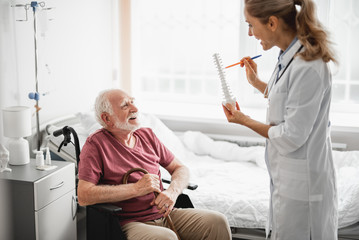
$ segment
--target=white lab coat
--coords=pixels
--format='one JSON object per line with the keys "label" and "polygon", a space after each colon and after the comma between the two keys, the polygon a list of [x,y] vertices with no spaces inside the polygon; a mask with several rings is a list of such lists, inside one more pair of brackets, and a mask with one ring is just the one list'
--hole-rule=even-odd
{"label": "white lab coat", "polygon": [[[331,97],[331,76],[328,66],[320,59],[308,62],[296,56],[281,78],[274,84],[277,75],[276,70],[268,84],[269,93],[268,98],[267,123],[272,125],[268,133],[269,137],[266,143],[266,161],[271,180],[271,194],[269,226],[272,230],[271,239],[282,240],[330,240],[337,239],[337,199],[336,178],[331,148],[329,112]],[[279,75],[301,46],[300,41],[298,41],[280,57],[283,66]]]}

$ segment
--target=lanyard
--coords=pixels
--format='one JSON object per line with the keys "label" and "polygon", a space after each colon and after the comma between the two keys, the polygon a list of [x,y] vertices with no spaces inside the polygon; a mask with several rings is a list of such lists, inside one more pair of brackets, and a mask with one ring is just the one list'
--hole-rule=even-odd
{"label": "lanyard", "polygon": [[[283,75],[287,69],[294,59],[295,55],[300,52],[303,47],[303,45],[300,46],[300,47],[290,60],[287,65],[283,71],[280,76],[278,76],[280,71],[280,68],[278,71],[276,80],[272,82],[272,83],[269,89],[268,88],[269,81],[264,92],[264,97],[267,98],[274,84],[276,84]],[[278,63],[275,69],[278,67],[279,67],[279,65]]]}
{"label": "lanyard", "polygon": [[280,76],[278,77],[280,70],[278,72],[277,78],[275,82],[276,84],[278,81],[283,75],[287,69],[294,59],[294,58],[296,55],[296,54],[300,52],[303,47],[303,45],[301,45],[299,49],[297,51],[293,56],[290,61],[289,61],[287,65]]}

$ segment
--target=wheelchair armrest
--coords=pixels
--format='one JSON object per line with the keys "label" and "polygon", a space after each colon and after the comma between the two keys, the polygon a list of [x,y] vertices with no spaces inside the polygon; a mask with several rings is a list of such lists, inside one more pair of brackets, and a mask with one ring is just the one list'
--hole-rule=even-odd
{"label": "wheelchair armrest", "polygon": [[[97,204],[91,205],[86,206],[87,210],[87,214],[92,213],[98,214],[103,213],[111,215],[117,215],[121,210],[122,212],[122,208],[110,203],[101,203]],[[183,193],[179,195],[175,204],[175,207],[188,208],[194,208],[194,207],[191,201],[187,195]],[[187,187],[188,189],[193,190],[197,189],[198,185],[189,183]],[[169,184],[171,183],[171,180],[166,179],[162,179],[163,182]]]}
{"label": "wheelchair armrest", "polygon": [[117,213],[123,209],[110,203],[102,203],[98,204],[90,205],[86,206],[86,232],[87,240],[96,240],[101,239],[105,240],[109,240],[128,239],[119,224],[119,220],[117,214]]}
{"label": "wheelchair armrest", "polygon": [[104,212],[112,214],[115,214],[123,210],[122,209],[122,208],[117,206],[110,203],[103,203],[99,204],[89,205],[86,207],[91,208]]}
{"label": "wheelchair armrest", "polygon": [[[194,190],[198,188],[198,185],[196,184],[188,183],[187,188],[187,189],[192,190]],[[171,180],[166,179],[162,178],[162,182],[169,184],[171,183]]]}

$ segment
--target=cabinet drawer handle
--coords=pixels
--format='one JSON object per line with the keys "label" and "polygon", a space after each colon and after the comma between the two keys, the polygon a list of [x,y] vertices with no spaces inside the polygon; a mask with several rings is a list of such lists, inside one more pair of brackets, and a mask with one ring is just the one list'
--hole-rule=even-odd
{"label": "cabinet drawer handle", "polygon": [[[71,210],[72,212],[72,216],[73,222],[76,218],[77,214],[77,204],[76,197],[74,196],[72,196],[72,204],[73,202]],[[74,207],[75,205],[75,209],[74,211]]]}
{"label": "cabinet drawer handle", "polygon": [[57,185],[57,186],[50,188],[50,190],[54,190],[59,188],[63,186],[64,185],[64,181],[62,181],[62,182]]}

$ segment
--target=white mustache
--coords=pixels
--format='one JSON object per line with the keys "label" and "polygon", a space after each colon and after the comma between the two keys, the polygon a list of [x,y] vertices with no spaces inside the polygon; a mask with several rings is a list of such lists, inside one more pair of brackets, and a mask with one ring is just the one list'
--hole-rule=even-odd
{"label": "white mustache", "polygon": [[137,118],[138,117],[138,113],[137,112],[135,113],[131,113],[128,118],[128,120],[132,118]]}

